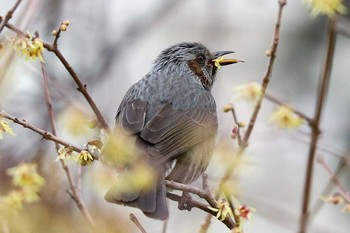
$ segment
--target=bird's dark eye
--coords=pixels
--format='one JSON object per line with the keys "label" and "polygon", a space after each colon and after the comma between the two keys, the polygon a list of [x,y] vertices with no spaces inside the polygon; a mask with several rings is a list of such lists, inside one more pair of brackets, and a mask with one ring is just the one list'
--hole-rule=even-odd
{"label": "bird's dark eye", "polygon": [[196,61],[200,64],[204,64],[205,63],[205,59],[204,55],[199,55],[196,57]]}

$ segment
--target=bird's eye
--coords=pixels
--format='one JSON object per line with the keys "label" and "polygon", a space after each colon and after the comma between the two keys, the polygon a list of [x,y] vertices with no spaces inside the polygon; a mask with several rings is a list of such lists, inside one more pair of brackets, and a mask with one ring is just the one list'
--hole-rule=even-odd
{"label": "bird's eye", "polygon": [[198,55],[196,59],[199,64],[204,64],[205,62],[205,57],[202,55]]}

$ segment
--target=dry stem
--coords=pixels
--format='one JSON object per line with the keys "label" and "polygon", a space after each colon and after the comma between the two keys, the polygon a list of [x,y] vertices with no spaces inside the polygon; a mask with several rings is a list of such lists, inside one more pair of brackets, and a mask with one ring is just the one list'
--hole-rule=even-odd
{"label": "dry stem", "polygon": [[310,197],[312,186],[312,178],[313,174],[314,160],[316,153],[317,145],[320,133],[319,128],[322,112],[324,106],[324,102],[327,96],[333,60],[335,46],[336,40],[336,19],[331,19],[333,20],[329,20],[328,27],[327,51],[326,52],[320,83],[317,100],[315,113],[313,118],[314,124],[312,128],[310,146],[308,158],[306,176],[304,186],[302,206],[299,233],[305,233],[307,228],[309,213],[309,205]]}

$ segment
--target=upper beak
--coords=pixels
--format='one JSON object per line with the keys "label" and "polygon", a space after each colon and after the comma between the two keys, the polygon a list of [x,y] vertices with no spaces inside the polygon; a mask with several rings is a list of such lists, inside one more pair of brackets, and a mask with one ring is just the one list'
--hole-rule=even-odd
{"label": "upper beak", "polygon": [[220,66],[223,66],[236,63],[239,62],[243,62],[245,61],[234,59],[218,59],[221,57],[227,54],[235,53],[232,51],[216,51],[218,52],[214,52],[213,55],[214,59],[211,61],[216,62],[218,62]]}

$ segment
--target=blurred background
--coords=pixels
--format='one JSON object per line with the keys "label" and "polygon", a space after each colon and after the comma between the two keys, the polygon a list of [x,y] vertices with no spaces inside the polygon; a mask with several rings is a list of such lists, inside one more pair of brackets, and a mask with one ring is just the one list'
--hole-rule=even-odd
{"label": "blurred background", "polygon": [[[153,61],[162,50],[173,44],[184,41],[198,41],[206,45],[211,51],[224,50],[235,50],[234,57],[246,62],[221,69],[212,92],[217,101],[219,120],[218,148],[208,169],[209,182],[213,189],[225,170],[223,161],[228,154],[233,156],[237,143],[230,136],[234,124],[231,114],[225,114],[221,107],[233,101],[239,120],[248,122],[254,105],[238,99],[234,91],[234,87],[251,82],[260,82],[267,63],[266,51],[270,48],[278,7],[277,1],[239,0],[134,0],[124,1],[60,0],[32,0],[22,2],[10,22],[22,30],[33,34],[37,30],[43,40],[49,42],[54,41],[51,33],[64,20],[71,21],[67,31],[62,33],[59,42],[60,49],[80,77],[108,122],[112,127],[117,108],[127,89],[149,71]],[[276,106],[265,100],[242,163],[235,173],[232,182],[236,197],[240,202],[256,209],[252,220],[244,226],[246,232],[297,232],[300,212],[310,136],[310,130],[306,124],[296,131],[281,130],[268,121]],[[19,229],[28,228],[27,232],[92,232],[66,191],[68,187],[67,180],[59,163],[55,161],[57,155],[53,143],[44,140],[38,135],[19,126],[12,125],[16,137],[6,135],[0,142],[0,195],[6,195],[12,188],[6,169],[17,165],[22,161],[36,161],[39,172],[46,180],[39,202],[25,205],[21,213],[22,219]],[[311,117],[313,116],[326,43],[326,16],[310,16],[310,10],[302,0],[290,0],[284,10],[282,21],[280,41],[273,73],[268,92]],[[349,24],[345,15],[340,22],[342,33],[338,34],[329,93],[322,117],[322,134],[317,155],[322,155],[334,170],[342,157],[348,156],[350,133],[350,92],[349,65],[350,59]],[[49,130],[50,126],[45,103],[40,63],[28,61],[17,56],[9,48],[0,59],[0,108],[41,128]],[[57,122],[58,136],[80,147],[90,139],[99,136],[96,130],[74,129],[74,113],[78,112],[92,119],[93,113],[66,70],[53,54],[45,52],[44,57],[50,81],[50,90]],[[92,216],[99,224],[101,232],[139,232],[127,216],[133,212],[149,232],[162,232],[163,222],[148,219],[138,210],[106,203],[103,198],[109,179],[103,177],[103,166],[98,162],[82,168],[82,195]],[[312,219],[309,232],[326,233],[332,232],[341,233],[350,232],[350,215],[342,212],[341,207],[325,203]],[[197,209],[188,212],[177,210],[177,203],[170,202],[170,216],[167,233],[198,231],[207,214]],[[329,182],[330,177],[322,166],[315,164],[311,207],[320,200],[321,193]],[[209,232],[228,232],[227,227],[213,218]],[[4,16],[14,4],[14,0],[1,0],[0,15]],[[342,184],[349,190],[349,167],[345,166],[339,178]],[[13,36],[13,32],[5,29],[0,36],[1,41]],[[70,166],[75,176],[80,169],[73,162]]]}

